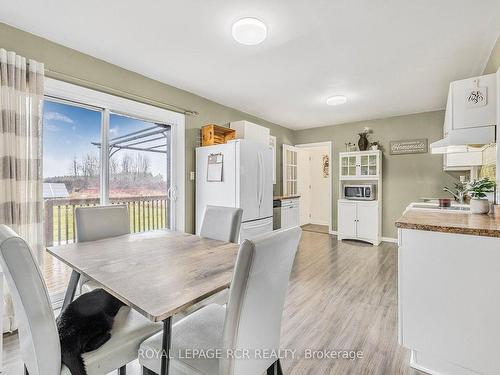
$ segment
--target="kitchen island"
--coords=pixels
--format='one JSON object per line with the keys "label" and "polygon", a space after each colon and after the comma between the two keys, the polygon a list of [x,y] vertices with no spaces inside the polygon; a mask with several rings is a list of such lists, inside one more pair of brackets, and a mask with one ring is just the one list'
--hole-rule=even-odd
{"label": "kitchen island", "polygon": [[398,270],[399,300],[399,343],[411,350],[411,366],[430,374],[449,375],[500,374],[500,295],[498,291],[500,284],[500,215],[478,215],[459,210],[416,209],[409,206],[397,222],[399,251]]}

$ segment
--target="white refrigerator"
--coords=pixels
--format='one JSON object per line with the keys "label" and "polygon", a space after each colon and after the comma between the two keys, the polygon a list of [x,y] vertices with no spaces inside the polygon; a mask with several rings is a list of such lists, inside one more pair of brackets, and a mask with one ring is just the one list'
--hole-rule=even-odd
{"label": "white refrigerator", "polygon": [[243,139],[238,139],[225,144],[196,148],[196,233],[199,234],[206,206],[211,205],[243,208],[242,224],[240,232],[240,242],[245,239],[250,239],[257,235],[272,231],[273,201],[273,180],[272,151],[268,145]]}

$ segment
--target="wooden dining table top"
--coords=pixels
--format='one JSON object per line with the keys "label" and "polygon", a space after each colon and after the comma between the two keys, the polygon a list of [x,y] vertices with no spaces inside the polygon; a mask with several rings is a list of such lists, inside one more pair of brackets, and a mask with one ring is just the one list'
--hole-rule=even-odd
{"label": "wooden dining table top", "polygon": [[239,245],[179,232],[163,229],[153,231],[131,234],[100,240],[49,247],[48,252],[61,261],[82,275],[101,284],[104,289],[154,322],[161,321],[228,287],[232,277]]}

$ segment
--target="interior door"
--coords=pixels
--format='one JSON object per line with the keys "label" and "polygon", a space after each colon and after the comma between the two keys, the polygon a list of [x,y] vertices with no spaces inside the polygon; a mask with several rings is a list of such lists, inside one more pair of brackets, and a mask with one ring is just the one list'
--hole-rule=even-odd
{"label": "interior door", "polygon": [[358,202],[357,205],[357,237],[364,239],[376,239],[378,234],[378,207],[377,203],[371,202]]}
{"label": "interior door", "polygon": [[285,145],[284,143],[283,148],[282,168],[283,174],[283,195],[294,195],[298,194],[298,177],[297,179],[298,171],[298,157],[299,149],[290,145]]}
{"label": "interior door", "polygon": [[357,218],[356,213],[356,202],[338,202],[338,229],[339,235],[347,237],[356,237],[356,222]]}

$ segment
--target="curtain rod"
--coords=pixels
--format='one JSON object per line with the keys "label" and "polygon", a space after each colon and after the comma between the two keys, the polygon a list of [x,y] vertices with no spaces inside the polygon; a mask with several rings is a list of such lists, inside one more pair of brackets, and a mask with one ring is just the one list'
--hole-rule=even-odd
{"label": "curtain rod", "polygon": [[45,68],[45,74],[51,78],[60,79],[67,82],[72,83],[78,82],[86,86],[97,87],[104,90],[108,92],[113,92],[119,95],[128,97],[130,99],[135,99],[144,103],[153,105],[179,113],[186,115],[191,115],[195,116],[199,114],[197,111],[187,109],[171,104],[166,103],[139,95],[118,89],[106,86],[95,82],[80,78],[64,73],[59,72],[51,69]]}

